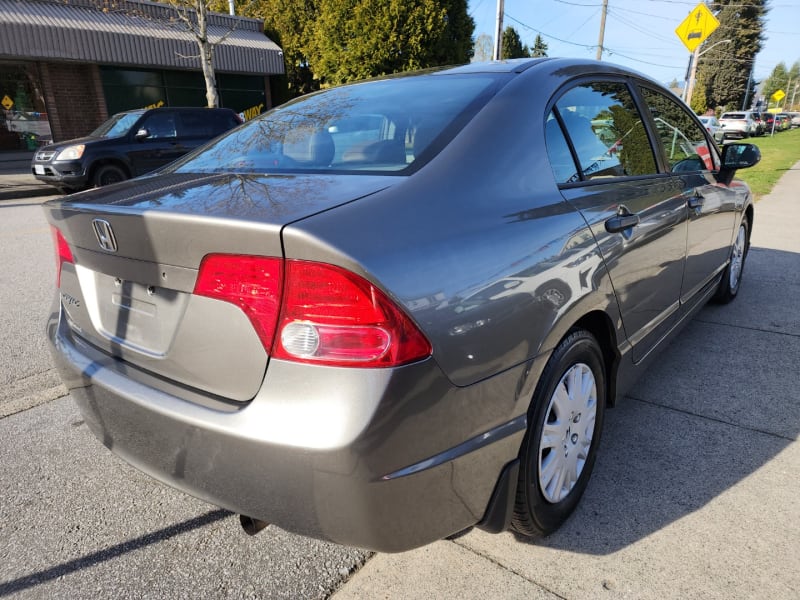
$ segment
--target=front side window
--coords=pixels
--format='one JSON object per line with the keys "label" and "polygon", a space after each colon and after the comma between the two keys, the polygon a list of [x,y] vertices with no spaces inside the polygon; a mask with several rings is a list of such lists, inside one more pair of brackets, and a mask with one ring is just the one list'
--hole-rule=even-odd
{"label": "front side window", "polygon": [[641,88],[641,93],[652,115],[671,171],[676,172],[686,172],[718,169],[719,161],[715,148],[710,145],[702,128],[685,108],[678,104],[676,100],[649,88]]}
{"label": "front side window", "polygon": [[556,108],[565,128],[579,163],[579,170],[563,183],[580,179],[591,180],[602,178],[639,176],[657,173],[655,158],[640,115],[626,84],[615,82],[597,82],[577,86],[566,92],[556,104]]}
{"label": "front side window", "polygon": [[140,126],[140,129],[147,129],[149,139],[154,139],[173,138],[177,136],[175,118],[175,114],[171,112],[158,112],[148,116]]}

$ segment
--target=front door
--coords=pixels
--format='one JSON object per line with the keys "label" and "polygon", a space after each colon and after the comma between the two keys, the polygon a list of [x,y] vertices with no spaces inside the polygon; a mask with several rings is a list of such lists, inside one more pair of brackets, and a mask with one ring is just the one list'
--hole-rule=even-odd
{"label": "front door", "polygon": [[686,108],[673,99],[656,90],[642,86],[641,93],[653,117],[669,170],[687,205],[689,218],[687,241],[687,255],[681,290],[681,302],[688,302],[711,281],[725,266],[729,256],[735,222],[735,210],[742,207],[744,199],[736,189],[717,182],[715,174],[720,169],[720,158],[714,145],[701,125],[697,123]]}

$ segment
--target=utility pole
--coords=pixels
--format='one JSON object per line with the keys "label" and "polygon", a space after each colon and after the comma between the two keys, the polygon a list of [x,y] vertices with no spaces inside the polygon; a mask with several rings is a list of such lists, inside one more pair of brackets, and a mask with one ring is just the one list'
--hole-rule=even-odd
{"label": "utility pole", "polygon": [[748,78],[746,86],[746,91],[745,96],[741,110],[743,111],[747,110],[747,104],[751,87],[752,78],[754,63],[751,67]]}
{"label": "utility pole", "polygon": [[713,44],[701,52],[700,50],[700,46],[696,47],[691,59],[691,69],[689,79],[685,88],[684,100],[687,105],[690,105],[691,99],[695,84],[696,74],[699,57],[718,45],[725,43],[732,43],[731,39],[724,39],[726,40],[721,40]]}
{"label": "utility pole", "polygon": [[601,60],[604,47],[604,33],[605,29],[606,17],[608,5],[608,0],[603,0],[600,28],[596,58],[597,60]]}
{"label": "utility pole", "polygon": [[783,100],[783,105],[781,110],[785,112],[786,108],[786,104],[788,100],[788,92],[791,87],[791,76],[790,76],[787,82],[786,91],[787,93]]}
{"label": "utility pole", "polygon": [[235,14],[235,9],[234,0],[228,0],[229,10],[229,14],[232,16],[236,15]]}
{"label": "utility pole", "polygon": [[497,61],[501,59],[502,49],[502,40],[504,12],[504,0],[497,0],[496,25],[494,45],[493,60]]}
{"label": "utility pole", "polygon": [[693,52],[691,60],[691,69],[688,82],[687,83],[685,97],[685,103],[690,106],[691,101],[696,81],[697,68],[700,54],[699,45]]}

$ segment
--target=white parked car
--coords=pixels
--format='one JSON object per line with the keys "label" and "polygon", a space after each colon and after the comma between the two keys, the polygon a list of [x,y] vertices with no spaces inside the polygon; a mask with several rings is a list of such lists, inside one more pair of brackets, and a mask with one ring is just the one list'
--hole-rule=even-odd
{"label": "white parked car", "polygon": [[722,140],[726,139],[730,137],[746,138],[757,134],[757,124],[751,112],[747,111],[739,111],[737,112],[729,112],[723,113],[719,120],[722,130]]}

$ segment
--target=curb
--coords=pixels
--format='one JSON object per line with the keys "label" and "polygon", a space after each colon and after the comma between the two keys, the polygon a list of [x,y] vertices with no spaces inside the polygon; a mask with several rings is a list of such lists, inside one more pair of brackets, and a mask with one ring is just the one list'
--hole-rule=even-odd
{"label": "curb", "polygon": [[15,200],[19,200],[27,198],[55,195],[59,194],[59,192],[56,188],[48,186],[16,186],[9,189],[4,189],[0,188],[0,201]]}

